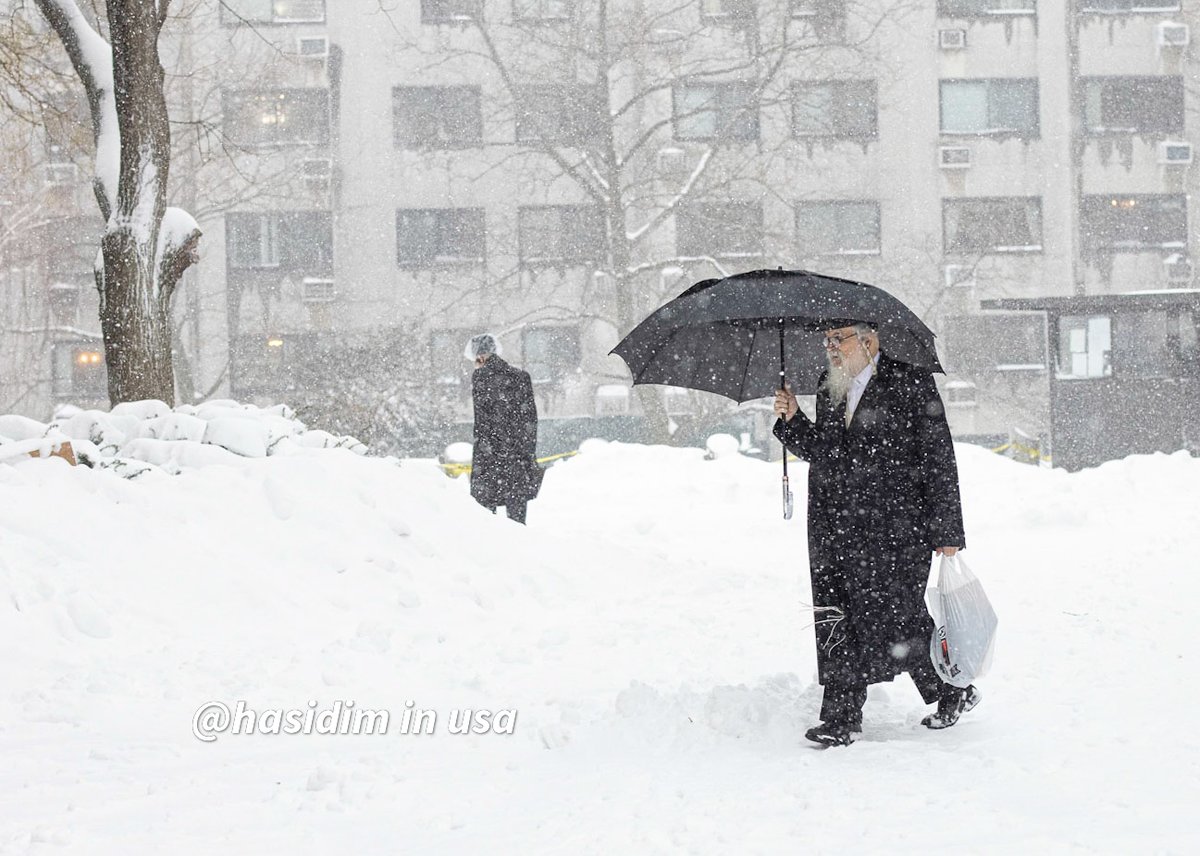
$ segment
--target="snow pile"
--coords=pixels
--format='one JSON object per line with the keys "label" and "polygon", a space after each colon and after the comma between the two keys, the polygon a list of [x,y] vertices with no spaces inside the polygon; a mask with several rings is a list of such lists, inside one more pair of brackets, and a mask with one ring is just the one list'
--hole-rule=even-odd
{"label": "snow pile", "polygon": [[308,449],[345,448],[362,455],[367,448],[353,437],[336,437],[324,431],[308,429],[286,404],[263,408],[230,400],[212,400],[197,406],[181,405],[173,409],[157,399],[117,404],[110,412],[65,407],[49,425],[18,415],[0,415],[0,462],[35,452],[44,455],[68,439],[80,463],[133,478],[155,471],[177,474],[185,470],[214,465],[236,465],[239,458],[261,458],[273,455],[299,454]]}
{"label": "snow pile", "polygon": [[[431,461],[387,461],[342,450],[248,458],[194,438],[217,414],[156,410],[106,424],[121,441],[209,447],[238,466],[183,466],[174,478],[117,479],[99,470],[27,457],[0,469],[0,644],[7,656],[0,703],[0,852],[62,853],[205,852],[633,853],[870,852],[1197,852],[1200,842],[1190,810],[1200,797],[1200,738],[1187,724],[1200,692],[1190,678],[1200,549],[1200,461],[1183,454],[1130,458],[1077,474],[1023,466],[972,447],[958,446],[970,562],[1000,615],[999,644],[980,707],[944,733],[920,727],[925,709],[907,677],[871,688],[862,742],[838,751],[811,748],[801,737],[818,712],[804,537],[804,465],[791,472],[798,512],[791,522],[780,519],[777,464],[704,451],[593,442],[550,468],[524,528],[481,508]],[[190,734],[194,713],[210,699],[257,710],[327,708],[339,701],[392,714],[388,735],[223,734],[204,744]],[[516,710],[513,734],[451,735],[445,726],[451,710]],[[432,736],[400,733],[404,710],[436,710],[440,725]]]}

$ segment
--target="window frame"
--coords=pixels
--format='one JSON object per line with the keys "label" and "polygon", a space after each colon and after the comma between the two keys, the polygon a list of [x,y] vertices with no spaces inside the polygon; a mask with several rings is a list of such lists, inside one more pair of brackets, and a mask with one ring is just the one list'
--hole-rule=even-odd
{"label": "window frame", "polygon": [[[672,136],[675,141],[686,142],[709,142],[742,143],[756,142],[761,139],[761,102],[756,98],[751,105],[739,100],[737,108],[731,108],[730,93],[741,89],[753,96],[757,82],[750,80],[702,80],[694,78],[683,78],[672,83]],[[698,108],[686,115],[681,115],[679,106],[682,90],[688,88],[708,88],[713,90],[712,100],[716,101],[715,106]],[[712,133],[681,135],[680,121],[693,121],[699,116],[711,113],[714,117],[714,128]],[[751,120],[752,130],[731,134],[729,129],[736,128],[738,123],[730,120],[736,119],[744,112]]]}
{"label": "window frame", "polygon": [[[422,25],[436,25],[457,24],[461,25],[483,21],[483,0],[420,0],[420,20]],[[474,7],[474,11],[468,14],[456,13],[443,13],[439,14],[429,9],[435,5],[450,4],[460,3]]]}
{"label": "window frame", "polygon": [[[225,137],[238,146],[257,150],[301,146],[316,147],[329,145],[332,133],[331,94],[329,88],[274,87],[270,88],[227,89],[222,91],[222,131]],[[240,107],[247,104],[246,96],[258,95],[289,95],[298,93],[320,93],[323,97],[322,124],[314,139],[265,139],[239,140],[230,132],[234,130],[229,121],[231,103],[240,101]],[[238,125],[245,118],[244,114],[238,116]],[[260,118],[264,114],[260,111]]]}
{"label": "window frame", "polygon": [[1111,9],[1091,7],[1087,5],[1088,0],[1082,0],[1080,7],[1080,14],[1095,15],[1140,15],[1170,13],[1181,12],[1182,4],[1177,2],[1171,5],[1157,4],[1138,5],[1131,0],[1129,8]]}
{"label": "window frame", "polygon": [[[455,85],[407,86],[392,86],[392,107],[393,145],[395,149],[406,151],[440,151],[476,148],[483,146],[482,90],[480,86],[468,84]],[[476,137],[466,137],[457,142],[446,142],[436,139],[431,140],[419,139],[402,140],[400,136],[401,126],[400,117],[402,105],[399,100],[402,93],[415,93],[424,91],[439,93],[439,98],[431,110],[431,117],[439,129],[445,129],[449,103],[446,97],[447,92],[456,91],[474,99],[470,119],[478,133]]]}
{"label": "window frame", "polygon": [[[571,21],[576,10],[575,0],[562,0],[567,6],[566,12],[561,15],[549,15],[544,13],[530,14],[519,10],[522,0],[512,0],[512,19],[515,23],[524,24],[550,24]],[[554,0],[523,0],[524,2],[541,6]]]}
{"label": "window frame", "polygon": [[327,0],[318,0],[321,4],[321,18],[281,18],[272,14],[271,20],[262,20],[243,17],[227,7],[225,3],[219,4],[219,18],[221,27],[266,26],[289,26],[319,24],[326,23],[328,17]]}
{"label": "window frame", "polygon": [[[1088,237],[1083,246],[1090,253],[1119,254],[1161,251],[1165,249],[1186,249],[1190,242],[1189,224],[1188,193],[1133,194],[1084,194],[1080,200],[1079,220],[1081,233]],[[1153,200],[1163,202],[1171,200],[1182,202],[1183,223],[1181,233],[1183,241],[1168,240],[1145,242],[1134,240],[1119,240],[1112,242],[1096,241],[1093,236],[1099,235],[1098,223],[1092,217],[1099,218],[1099,212],[1106,210],[1103,202],[1108,200],[1110,208],[1119,208],[1123,206],[1111,204],[1119,200]]]}
{"label": "window frame", "polygon": [[[989,77],[987,78],[939,78],[939,134],[944,137],[969,138],[1013,138],[1025,140],[1041,140],[1040,125],[1040,80],[1035,77]],[[993,102],[992,87],[998,84],[1017,83],[1032,83],[1032,105],[1033,127],[1029,129],[1012,129],[1004,128],[980,130],[950,130],[945,127],[946,120],[945,109],[945,93],[948,85],[965,84],[983,84],[988,87],[986,105],[990,118]]]}
{"label": "window frame", "polygon": [[[520,337],[522,361],[522,368],[529,373],[531,382],[536,385],[561,383],[565,377],[580,370],[583,364],[582,338],[579,327],[575,325],[535,324],[522,328]],[[573,352],[574,365],[561,370],[550,369],[545,376],[541,376],[536,370],[538,366],[537,362],[531,359],[528,351],[530,335],[550,332],[555,331],[551,338],[555,338],[564,332],[568,333]]]}
{"label": "window frame", "polygon": [[[874,79],[862,78],[847,79],[803,80],[793,81],[789,91],[789,110],[790,134],[793,139],[804,140],[879,140],[879,128],[878,82]],[[870,130],[868,134],[861,134],[852,132],[846,128],[839,130],[835,128],[831,133],[809,133],[800,131],[797,120],[797,106],[800,93],[805,90],[814,90],[828,87],[831,91],[831,104],[839,109],[839,113],[832,117],[835,121],[830,125],[847,124],[840,121],[845,118],[846,91],[859,86],[870,93]]]}
{"label": "window frame", "polygon": [[[440,268],[460,266],[485,266],[487,255],[486,224],[486,208],[475,206],[462,207],[420,208],[397,208],[395,225],[396,235],[396,251],[397,267],[402,270],[431,270]],[[438,219],[436,228],[440,236],[446,232],[448,225],[445,221],[448,216],[462,216],[470,211],[472,216],[478,218],[479,238],[479,256],[453,256],[434,252],[429,258],[401,257],[401,223],[403,215],[434,214]]]}
{"label": "window frame", "polygon": [[[942,198],[943,256],[949,258],[998,254],[1013,255],[1040,253],[1044,252],[1045,242],[1045,227],[1042,200],[1042,196],[988,196],[984,197],[946,197]],[[951,247],[948,212],[955,206],[984,205],[991,203],[1007,203],[1014,204],[1019,201],[1027,207],[1031,202],[1036,210],[1038,230],[1037,244],[993,244],[985,247],[974,243],[969,246],[961,246],[961,240]],[[1028,207],[1024,210],[1028,217]]]}
{"label": "window frame", "polygon": [[[1002,8],[973,10],[955,9],[956,0],[942,0],[938,0],[936,12],[938,18],[962,19],[980,19],[1012,17],[1037,17],[1037,0],[1028,0],[1031,8],[1025,9],[1008,9]],[[969,5],[973,0],[957,0],[959,4]],[[981,5],[989,0],[978,0]],[[994,3],[998,3],[1002,0],[990,0]]]}
{"label": "window frame", "polygon": [[[726,201],[714,202],[699,201],[679,205],[674,211],[675,227],[675,251],[678,256],[684,258],[749,259],[762,257],[765,253],[764,214],[761,202]],[[681,228],[681,215],[686,224],[689,217],[697,217],[703,209],[713,213],[709,216],[703,216],[702,221],[716,223],[729,223],[734,219],[727,216],[731,209],[756,211],[757,215],[757,242],[755,247],[751,248],[700,253],[687,253],[681,243],[680,236],[685,230]],[[746,231],[745,225],[739,223],[736,228],[728,231],[739,233]],[[715,213],[718,209],[726,209],[725,214]],[[686,235],[689,240],[696,239],[697,235]]]}
{"label": "window frame", "polygon": [[[878,256],[882,255],[882,227],[881,206],[879,200],[861,199],[837,199],[835,200],[799,200],[793,205],[794,213],[793,221],[796,237],[797,251],[800,258],[817,256],[828,257],[847,257]],[[844,208],[848,206],[871,206],[874,211],[875,243],[874,248],[866,248],[823,250],[804,252],[801,243],[802,238],[800,218],[803,208]]]}
{"label": "window frame", "polygon": [[[1134,135],[1172,137],[1183,136],[1186,128],[1186,84],[1182,75],[1104,75],[1102,76],[1084,76],[1079,78],[1081,100],[1083,105],[1082,117],[1083,134],[1090,138],[1097,138]],[[1177,126],[1166,130],[1152,129],[1139,127],[1131,128],[1109,127],[1102,125],[1090,125],[1088,103],[1091,96],[1090,87],[1095,84],[1101,87],[1100,98],[1104,98],[1104,85],[1114,85],[1120,81],[1131,81],[1135,82],[1130,88],[1136,88],[1137,82],[1155,81],[1163,83],[1164,87],[1171,86],[1177,87],[1179,113],[1177,117]],[[1134,104],[1139,103],[1137,98],[1124,99]],[[1103,113],[1103,99],[1100,108]]]}
{"label": "window frame", "polygon": [[[597,263],[604,252],[604,223],[603,212],[597,204],[577,204],[527,205],[518,207],[518,258],[522,267],[554,266],[577,266]],[[559,215],[557,233],[560,237],[568,231],[563,218],[569,215],[577,218],[577,223],[589,218],[594,218],[594,244],[590,250],[574,253],[562,252],[563,246],[562,240],[557,243],[559,252],[550,256],[531,256],[526,253],[526,229],[523,219],[533,212],[554,212]]]}
{"label": "window frame", "polygon": [[[578,148],[598,140],[603,132],[601,111],[607,108],[601,98],[602,92],[597,85],[582,83],[564,83],[560,84],[529,84],[516,87],[513,103],[514,115],[514,139],[519,146],[539,144],[572,148]],[[543,137],[536,123],[530,120],[522,121],[522,115],[537,114],[544,127],[546,115],[555,122],[554,133],[548,133]],[[526,106],[548,107],[546,111],[527,110]],[[572,125],[581,132],[578,137],[570,135]]]}

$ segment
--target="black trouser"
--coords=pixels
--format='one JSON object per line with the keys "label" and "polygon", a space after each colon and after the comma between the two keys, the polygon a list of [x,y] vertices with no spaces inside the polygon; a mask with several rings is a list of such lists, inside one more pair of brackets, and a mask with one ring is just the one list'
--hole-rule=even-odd
{"label": "black trouser", "polygon": [[[822,722],[835,722],[859,726],[862,722],[862,710],[867,698],[867,682],[847,681],[842,677],[825,683],[820,718]],[[938,702],[944,693],[962,693],[961,689],[942,681],[929,658],[927,651],[927,642],[913,641],[906,668],[926,705]]]}
{"label": "black trouser", "polygon": [[[527,504],[527,500],[518,500],[514,499],[506,502],[504,507],[508,518],[522,524],[526,524]],[[487,506],[493,513],[497,513],[497,506]]]}

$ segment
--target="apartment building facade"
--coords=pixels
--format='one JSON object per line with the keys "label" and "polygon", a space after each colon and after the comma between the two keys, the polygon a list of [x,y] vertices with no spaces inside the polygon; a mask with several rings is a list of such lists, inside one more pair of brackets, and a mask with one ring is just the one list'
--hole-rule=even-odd
{"label": "apartment building facade", "polygon": [[[395,6],[322,0],[231,0],[199,6],[170,47],[170,62],[222,69],[208,82],[170,92],[216,139],[177,172],[200,209],[202,257],[180,310],[191,392],[286,400],[300,377],[355,372],[363,361],[419,380],[465,415],[469,402],[469,367],[461,352],[470,333],[496,332],[508,358],[531,371],[544,416],[581,416],[638,410],[623,364],[607,352],[635,320],[695,280],[758,267],[801,267],[877,283],[900,295],[939,333],[951,427],[959,436],[1045,430],[1047,373],[1105,361],[1074,359],[1074,351],[1113,347],[1086,317],[1051,343],[1039,314],[979,312],[981,299],[1189,287],[1192,281],[1191,165],[1199,100],[1190,41],[1194,4],[1147,7],[1129,0],[926,0],[905,4],[827,0],[698,0],[690,4],[619,0],[419,0]],[[94,345],[81,339],[58,355],[53,386],[26,408],[81,396]],[[1195,319],[1153,318],[1136,332],[1149,340],[1195,336]],[[95,325],[84,301],[68,327]],[[696,407],[694,398],[669,394],[668,410]],[[57,271],[47,277],[48,294],[66,282]]]}

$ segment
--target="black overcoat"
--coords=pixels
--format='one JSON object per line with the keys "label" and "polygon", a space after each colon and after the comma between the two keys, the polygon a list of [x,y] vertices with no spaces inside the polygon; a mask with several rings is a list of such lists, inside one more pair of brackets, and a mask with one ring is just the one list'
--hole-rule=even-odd
{"label": "black overcoat", "polygon": [[538,417],[530,375],[494,355],[472,373],[472,388],[474,412],[474,438],[471,477],[471,494],[481,504],[489,506],[505,505],[509,500],[528,500],[537,496],[541,472],[536,462],[537,427]]}
{"label": "black overcoat", "polygon": [[816,398],[816,425],[800,412],[789,422],[776,421],[775,432],[789,450],[810,464],[808,483],[808,545],[814,607],[839,607],[845,616],[839,623],[834,613],[816,612],[819,682],[859,684],[890,680],[907,668],[911,657],[927,658],[933,625],[923,599],[934,548],[945,546],[965,547],[956,463],[943,405],[930,372],[880,356],[874,377],[869,382],[847,428],[844,401],[834,406],[823,384]]}

